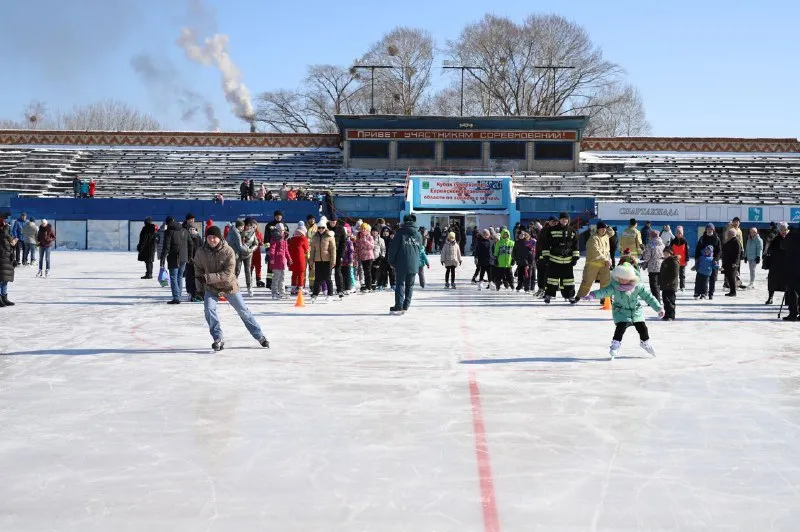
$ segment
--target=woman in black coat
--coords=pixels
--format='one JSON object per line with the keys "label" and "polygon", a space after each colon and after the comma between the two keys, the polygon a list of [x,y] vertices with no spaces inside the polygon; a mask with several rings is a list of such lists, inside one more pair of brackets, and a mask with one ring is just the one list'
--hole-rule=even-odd
{"label": "woman in black coat", "polygon": [[0,307],[12,306],[15,304],[7,299],[8,284],[14,281],[14,247],[16,240],[11,235],[11,229],[4,219],[0,218]]}
{"label": "woman in black coat", "polygon": [[158,228],[154,225],[151,217],[147,217],[144,222],[144,226],[141,231],[138,246],[137,244],[138,257],[138,261],[145,262],[146,268],[146,272],[142,279],[153,279],[153,266],[157,245],[156,237]]}
{"label": "woman in black coat", "polygon": [[786,258],[786,237],[788,234],[788,226],[781,224],[778,235],[771,242],[765,255],[767,261],[769,265],[768,284],[768,288],[769,294],[766,303],[768,305],[773,303],[773,296],[775,292],[781,292],[785,291],[788,272],[788,264]]}
{"label": "woman in black coat", "polygon": [[[476,268],[472,281],[474,283],[491,282],[491,254],[492,256],[490,234],[488,230],[484,230],[482,234],[478,234],[474,252]],[[484,273],[487,279],[484,282]]]}
{"label": "woman in black coat", "polygon": [[724,295],[734,298],[737,294],[736,289],[737,285],[736,278],[739,264],[741,260],[742,248],[736,237],[736,232],[733,228],[728,231],[728,241],[722,247],[722,267],[730,292]]}

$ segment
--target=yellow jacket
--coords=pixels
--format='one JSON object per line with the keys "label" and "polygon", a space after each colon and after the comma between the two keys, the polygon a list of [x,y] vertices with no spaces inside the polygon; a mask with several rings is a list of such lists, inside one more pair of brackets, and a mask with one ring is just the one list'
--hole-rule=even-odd
{"label": "yellow jacket", "polygon": [[613,229],[607,227],[606,233],[602,236],[595,232],[588,241],[586,252],[586,263],[598,266],[604,266],[606,262],[611,260],[610,251],[610,237],[614,235]]}
{"label": "yellow jacket", "polygon": [[736,231],[736,237],[739,242],[740,246],[743,250],[744,248],[743,234],[740,227],[735,229],[731,222],[729,223],[726,228],[725,234],[723,236],[723,244],[729,240],[728,234],[728,230],[733,229]]}
{"label": "yellow jacket", "polygon": [[643,248],[643,244],[640,231],[635,227],[629,227],[623,231],[619,239],[619,248],[622,253],[626,248],[630,249],[632,255],[637,257],[640,255]]}

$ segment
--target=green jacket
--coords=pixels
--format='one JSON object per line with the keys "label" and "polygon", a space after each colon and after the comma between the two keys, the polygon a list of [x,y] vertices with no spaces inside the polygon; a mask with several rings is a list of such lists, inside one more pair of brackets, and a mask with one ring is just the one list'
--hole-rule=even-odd
{"label": "green jacket", "polygon": [[508,230],[504,229],[501,233],[501,239],[495,243],[493,253],[497,260],[496,266],[500,268],[509,268],[512,266],[513,258],[513,250],[515,243],[514,241],[510,239],[510,234]]}
{"label": "green jacket", "polygon": [[420,266],[420,250],[423,248],[420,234],[415,223],[410,222],[404,224],[396,233],[394,238],[391,242],[387,251],[387,257],[389,264],[395,268],[396,275],[402,277],[417,274]]}
{"label": "green jacket", "polygon": [[421,248],[419,257],[420,261],[420,268],[427,266],[431,265],[430,264],[429,260],[424,248]]}
{"label": "green jacket", "polygon": [[640,283],[630,292],[620,290],[619,284],[616,280],[612,280],[611,284],[603,288],[591,292],[591,294],[597,298],[604,298],[613,296],[613,304],[612,311],[614,323],[636,323],[645,321],[644,314],[640,303],[640,299],[647,303],[651,308],[657,312],[661,310],[660,304],[644,284]]}

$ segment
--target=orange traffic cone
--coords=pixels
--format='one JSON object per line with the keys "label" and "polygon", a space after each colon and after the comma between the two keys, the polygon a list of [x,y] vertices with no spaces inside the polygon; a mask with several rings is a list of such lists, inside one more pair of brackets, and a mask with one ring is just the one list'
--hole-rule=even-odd
{"label": "orange traffic cone", "polygon": [[298,307],[304,307],[304,300],[303,291],[299,289],[295,305],[293,306]]}
{"label": "orange traffic cone", "polygon": [[612,310],[611,299],[612,298],[608,297],[603,299],[603,303],[601,309],[602,310]]}

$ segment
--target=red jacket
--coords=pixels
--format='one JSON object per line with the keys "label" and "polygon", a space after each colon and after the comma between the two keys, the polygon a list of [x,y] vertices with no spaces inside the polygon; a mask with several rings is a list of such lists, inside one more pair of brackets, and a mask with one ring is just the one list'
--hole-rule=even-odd
{"label": "red jacket", "polygon": [[96,189],[96,183],[92,181],[90,181],[89,186],[89,195],[90,197],[94,197]]}
{"label": "red jacket", "polygon": [[680,266],[687,266],[687,260],[689,251],[688,244],[684,238],[681,244],[676,243],[677,239],[673,239],[671,246],[675,255],[679,258]]}
{"label": "red jacket", "polygon": [[291,271],[296,272],[301,272],[305,271],[307,265],[307,261],[306,257],[309,252],[309,242],[306,236],[300,234],[289,239],[288,244],[289,254],[292,260]]}

